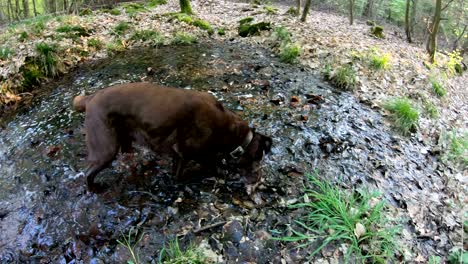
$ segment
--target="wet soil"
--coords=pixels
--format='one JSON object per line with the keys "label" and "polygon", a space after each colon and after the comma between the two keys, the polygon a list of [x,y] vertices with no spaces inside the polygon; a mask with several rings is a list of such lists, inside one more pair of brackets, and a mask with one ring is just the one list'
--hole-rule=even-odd
{"label": "wet soil", "polygon": [[[287,205],[300,200],[306,174],[316,170],[321,179],[338,184],[344,188],[364,188],[380,190],[390,206],[387,216],[403,226],[401,260],[434,255],[446,256],[449,249],[461,241],[460,212],[457,206],[458,197],[452,191],[460,188],[453,179],[464,178],[460,173],[441,166],[431,149],[413,137],[404,138],[386,126],[381,115],[358,101],[349,93],[337,90],[322,82],[307,69],[281,63],[266,50],[228,41],[203,43],[189,46],[168,46],[157,48],[137,48],[100,61],[81,66],[36,99],[32,105],[4,124],[0,132],[0,255],[1,263],[125,263],[132,256],[118,241],[134,229],[144,236],[136,246],[143,263],[157,263],[160,251],[166,242],[178,237],[182,244],[195,243],[223,263],[302,263],[310,250],[296,250],[293,245],[269,239],[287,234],[289,227],[302,212],[288,209]],[[172,180],[170,160],[139,147],[133,157],[122,155],[97,178],[111,185],[106,193],[97,195],[87,191],[84,178],[78,174],[85,166],[85,150],[82,126],[84,116],[71,110],[70,104],[73,97],[83,92],[90,93],[113,84],[133,81],[148,81],[182,88],[209,91],[229,108],[236,111],[261,132],[272,136],[274,141],[272,152],[265,161],[263,181],[253,196],[248,196],[236,176],[227,171],[225,177],[206,175],[190,183],[180,184]]]}

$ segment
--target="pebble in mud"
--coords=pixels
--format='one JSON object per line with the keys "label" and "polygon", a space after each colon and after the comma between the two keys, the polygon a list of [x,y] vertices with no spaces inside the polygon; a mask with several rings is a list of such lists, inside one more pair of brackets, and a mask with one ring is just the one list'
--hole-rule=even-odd
{"label": "pebble in mud", "polygon": [[241,223],[237,220],[231,220],[224,225],[222,229],[222,236],[224,241],[229,241],[235,243],[239,243],[242,239],[244,235],[244,230]]}

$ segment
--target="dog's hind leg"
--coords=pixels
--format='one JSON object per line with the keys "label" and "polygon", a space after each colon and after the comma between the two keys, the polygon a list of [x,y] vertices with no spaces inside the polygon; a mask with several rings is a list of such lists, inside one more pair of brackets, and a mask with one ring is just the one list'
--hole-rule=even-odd
{"label": "dog's hind leg", "polygon": [[88,155],[88,161],[89,165],[85,173],[87,180],[88,190],[95,192],[100,192],[104,190],[103,185],[97,184],[94,181],[96,175],[110,164],[117,154],[119,147],[115,133],[115,131],[111,128],[107,127],[105,123],[95,118],[87,118],[85,122],[86,132],[87,130],[86,140]]}

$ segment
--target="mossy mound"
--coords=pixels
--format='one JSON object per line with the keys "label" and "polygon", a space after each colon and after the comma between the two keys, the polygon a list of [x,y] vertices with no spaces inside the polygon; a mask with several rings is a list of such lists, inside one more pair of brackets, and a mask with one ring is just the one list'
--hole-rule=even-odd
{"label": "mossy mound", "polygon": [[271,23],[269,22],[260,22],[255,24],[251,24],[252,21],[253,23],[253,18],[249,17],[248,17],[239,21],[240,25],[239,24],[238,32],[241,37],[245,37],[260,34],[261,31],[267,30],[271,30]]}
{"label": "mossy mound", "polygon": [[381,26],[376,25],[371,28],[371,34],[377,37],[378,38],[384,38],[384,36],[383,32],[384,28]]}

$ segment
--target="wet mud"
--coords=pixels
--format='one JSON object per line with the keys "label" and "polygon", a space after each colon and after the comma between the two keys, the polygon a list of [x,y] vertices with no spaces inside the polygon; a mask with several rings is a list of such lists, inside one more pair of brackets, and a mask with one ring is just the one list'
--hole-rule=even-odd
{"label": "wet mud", "polygon": [[[350,93],[334,89],[304,68],[281,63],[266,50],[228,41],[224,43],[207,42],[190,46],[168,46],[157,48],[139,48],[79,67],[35,99],[32,105],[4,123],[0,134],[0,263],[124,263],[131,258],[129,251],[116,241],[136,230],[143,237],[136,247],[143,263],[157,263],[161,248],[170,240],[178,238],[183,246],[189,243],[200,245],[221,263],[281,263],[282,259],[289,263],[303,263],[310,251],[294,249],[294,245],[269,239],[273,236],[285,235],[289,227],[302,212],[290,210],[287,206],[301,199],[305,175],[316,170],[321,180],[333,182],[345,188],[366,188],[381,191],[391,207],[389,215],[403,226],[402,242],[412,256],[446,255],[455,241],[461,241],[459,211],[451,205],[455,199],[447,190],[456,188],[448,177],[463,177],[439,164],[431,149],[415,138],[403,138],[386,125],[381,114],[357,101]],[[202,175],[192,182],[184,184],[176,183],[171,174],[171,160],[139,147],[134,156],[122,155],[97,178],[111,186],[107,192],[96,195],[87,191],[84,177],[78,174],[85,166],[86,152],[83,131],[83,115],[71,110],[71,98],[83,92],[88,94],[113,84],[137,81],[147,81],[177,87],[211,92],[229,108],[236,111],[260,132],[274,137],[273,149],[263,165],[264,179],[253,196],[248,196],[238,178],[227,171],[225,177]]]}

